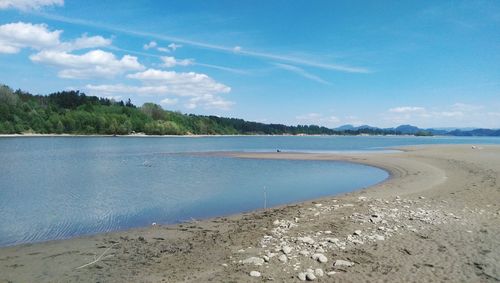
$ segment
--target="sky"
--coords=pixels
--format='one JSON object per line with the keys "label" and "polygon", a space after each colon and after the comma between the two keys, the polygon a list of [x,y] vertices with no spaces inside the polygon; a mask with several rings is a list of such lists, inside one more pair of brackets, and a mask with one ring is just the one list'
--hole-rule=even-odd
{"label": "sky", "polygon": [[311,124],[334,127],[346,124],[391,127],[408,123],[422,127],[477,127],[500,128],[500,1],[316,1],[202,0],[198,1],[26,0],[0,0],[0,83],[36,94],[48,94],[55,91],[75,89],[90,95],[125,100],[130,98],[137,106],[149,101],[160,104],[163,108],[188,113],[234,117],[266,123]]}

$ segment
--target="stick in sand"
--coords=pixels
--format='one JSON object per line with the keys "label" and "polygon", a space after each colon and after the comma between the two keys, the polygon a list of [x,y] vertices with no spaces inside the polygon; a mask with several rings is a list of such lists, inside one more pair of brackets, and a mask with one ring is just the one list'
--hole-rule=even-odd
{"label": "stick in sand", "polygon": [[115,244],[114,244],[109,247],[97,258],[93,261],[83,265],[76,268],[74,269],[80,269],[93,264],[97,263],[111,248],[117,244],[116,242]]}

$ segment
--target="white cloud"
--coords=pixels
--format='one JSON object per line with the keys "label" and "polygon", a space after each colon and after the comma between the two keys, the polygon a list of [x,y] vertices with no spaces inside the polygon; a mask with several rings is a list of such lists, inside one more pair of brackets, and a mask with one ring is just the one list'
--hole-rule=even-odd
{"label": "white cloud", "polygon": [[183,47],[184,46],[179,44],[173,43],[171,43],[167,46],[169,47],[171,51],[175,51],[179,48]]}
{"label": "white cloud", "polygon": [[184,66],[188,66],[193,64],[194,63],[194,59],[183,59],[179,60],[174,57],[168,56],[164,56],[160,58],[163,62],[163,66],[167,67]]}
{"label": "white cloud", "polygon": [[148,50],[152,48],[153,48],[157,47],[157,43],[155,41],[151,41],[148,43],[143,45],[143,49]]}
{"label": "white cloud", "polygon": [[118,101],[122,100],[122,96],[118,95],[116,96],[105,96],[105,98],[116,101]]}
{"label": "white cloud", "polygon": [[70,42],[65,42],[59,45],[57,49],[62,50],[69,51],[86,49],[111,46],[110,45],[112,44],[112,40],[101,36],[88,36],[87,34],[83,34],[82,36]]}
{"label": "white cloud", "polygon": [[400,106],[402,107],[397,107],[389,109],[389,112],[396,113],[422,113],[426,111],[425,108],[421,107],[411,106]]}
{"label": "white cloud", "polygon": [[324,126],[328,127],[332,127],[336,125],[341,121],[338,117],[331,115],[325,115],[317,113],[308,113],[302,115],[296,116],[296,119],[298,123],[303,124],[312,124]]}
{"label": "white cloud", "polygon": [[236,46],[233,48],[233,52],[238,53],[242,51],[242,47],[240,46]]}
{"label": "white cloud", "polygon": [[172,51],[170,49],[162,47],[158,47],[157,50],[161,52],[169,53]]}
{"label": "white cloud", "polygon": [[272,64],[278,67],[278,68],[292,72],[310,80],[318,82],[324,84],[328,84],[330,83],[317,76],[313,74],[309,73],[301,68],[294,66],[286,64],[278,63],[274,63]]}
{"label": "white cloud", "polygon": [[162,100],[161,99],[160,104],[163,105],[168,106],[177,104],[178,103],[178,99],[176,98],[166,98]]}
{"label": "white cloud", "polygon": [[[135,86],[119,84],[109,85],[87,85],[86,88],[94,92],[109,94],[128,94],[151,95],[158,96],[163,99],[160,102],[166,99],[174,99],[171,97],[183,97],[184,106],[189,109],[193,109],[201,106],[205,108],[228,109],[234,104],[217,95],[229,93],[231,88],[223,84],[217,82],[207,75],[193,72],[185,72],[165,71],[153,69],[149,69],[142,72],[127,75],[128,78],[138,80],[142,82],[143,86]],[[166,100],[171,102],[174,100]]]}
{"label": "white cloud", "polygon": [[129,94],[150,95],[160,95],[168,93],[168,88],[165,86],[134,86],[119,84],[111,84],[95,85],[89,84],[85,86],[85,88],[95,94],[126,94],[131,95]]}
{"label": "white cloud", "polygon": [[137,61],[137,57],[126,55],[119,59],[112,53],[100,50],[93,50],[80,55],[71,54],[64,51],[50,50],[44,50],[29,57],[33,62],[46,64],[58,67],[62,69],[59,73],[59,77],[65,78],[111,77],[129,71],[135,71],[144,69],[144,66]]}
{"label": "white cloud", "polygon": [[58,46],[60,43],[59,37],[62,32],[61,30],[49,31],[46,24],[35,24],[21,22],[5,24],[0,26],[0,53],[11,53],[9,54],[18,53],[23,48],[31,48],[41,50],[39,49],[54,47]]}
{"label": "white cloud", "polygon": [[3,9],[17,9],[25,11],[28,10],[34,10],[39,9],[45,6],[63,6],[64,4],[64,0],[0,0],[0,10]]}

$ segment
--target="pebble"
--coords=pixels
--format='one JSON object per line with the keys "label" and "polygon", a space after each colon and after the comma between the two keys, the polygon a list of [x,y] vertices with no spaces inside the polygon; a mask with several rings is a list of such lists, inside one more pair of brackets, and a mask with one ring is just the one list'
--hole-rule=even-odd
{"label": "pebble", "polygon": [[284,246],[283,248],[282,246],[282,250],[284,254],[289,254],[292,250],[292,248],[288,246]]}
{"label": "pebble", "polygon": [[224,263],[221,265],[224,267],[228,267],[228,264]]}
{"label": "pebble", "polygon": [[280,255],[278,259],[280,259],[278,260],[282,262],[285,263],[288,261],[288,257],[286,255],[282,254],[283,255]]}
{"label": "pebble", "polygon": [[324,273],[322,269],[320,268],[316,268],[318,269],[315,269],[314,273],[319,277],[325,276],[324,275]]}
{"label": "pebble", "polygon": [[265,262],[269,262],[269,259],[271,259],[267,256],[265,255],[262,257]]}
{"label": "pebble", "polygon": [[328,276],[332,276],[336,274],[338,272],[332,271],[331,271],[327,273]]}
{"label": "pebble", "polygon": [[354,263],[349,261],[343,260],[336,260],[333,265],[336,266],[344,266],[349,267],[354,265]]}
{"label": "pebble", "polygon": [[264,263],[264,259],[257,257],[251,257],[249,258],[248,258],[242,261],[243,264],[247,264],[262,265]]}
{"label": "pebble", "polygon": [[310,244],[314,244],[315,242],[315,240],[310,237],[306,237],[308,236],[304,237],[298,237],[297,239],[302,242],[305,243]]}
{"label": "pebble", "polygon": [[306,273],[302,272],[301,271],[298,275],[298,279],[302,281],[305,281],[306,279]]}
{"label": "pebble", "polygon": [[320,253],[317,253],[312,256],[313,259],[318,261],[322,263],[326,263],[328,260],[326,256]]}
{"label": "pebble", "polygon": [[307,273],[306,274],[306,278],[308,281],[312,281],[316,280],[316,277],[313,273],[309,272]]}
{"label": "pebble", "polygon": [[257,271],[251,271],[250,274],[250,276],[255,277],[261,277],[261,273]]}
{"label": "pebble", "polygon": [[310,255],[309,251],[305,250],[303,250],[298,253],[304,256],[309,256]]}
{"label": "pebble", "polygon": [[361,230],[355,230],[354,233],[354,235],[361,235]]}

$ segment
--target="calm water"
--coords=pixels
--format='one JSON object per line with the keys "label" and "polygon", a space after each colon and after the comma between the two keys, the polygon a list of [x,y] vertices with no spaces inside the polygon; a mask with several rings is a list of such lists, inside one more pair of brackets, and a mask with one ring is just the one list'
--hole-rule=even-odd
{"label": "calm water", "polygon": [[153,222],[162,223],[175,223],[193,218],[197,219],[223,215],[262,208],[264,200],[264,187],[267,193],[267,205],[272,206],[355,190],[384,180],[387,176],[386,172],[376,168],[339,162],[267,160],[240,159],[192,154],[196,152],[221,151],[274,151],[278,148],[284,151],[346,151],[379,150],[385,147],[414,144],[447,143],[500,144],[500,138],[434,138],[392,137],[262,137],[150,138],[63,137],[45,137],[41,138],[0,138],[0,246],[56,239],[149,225]]}

